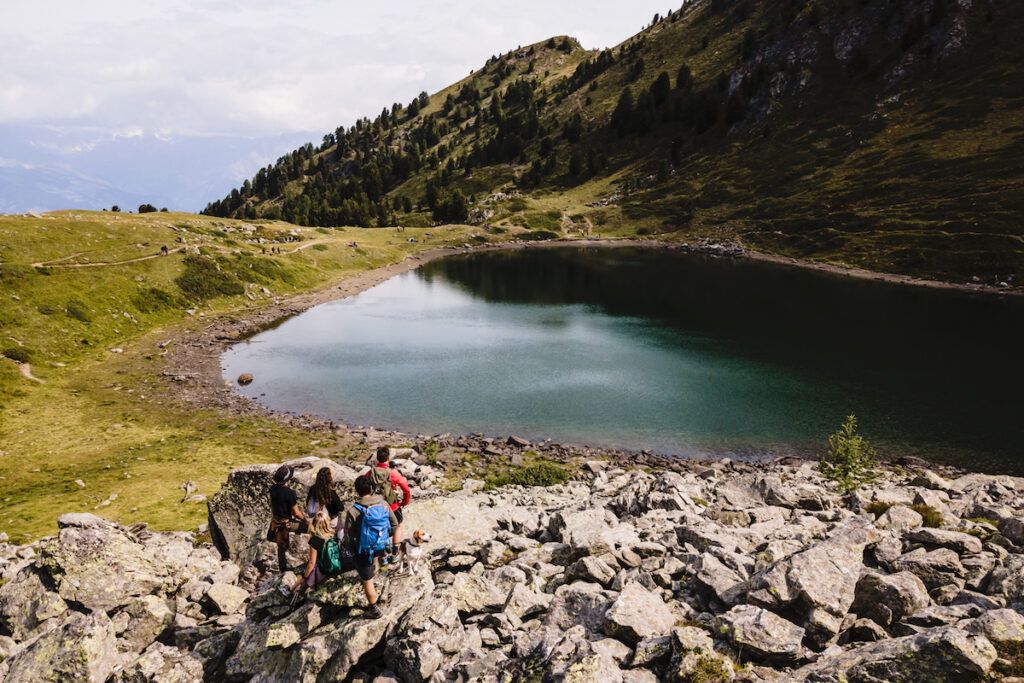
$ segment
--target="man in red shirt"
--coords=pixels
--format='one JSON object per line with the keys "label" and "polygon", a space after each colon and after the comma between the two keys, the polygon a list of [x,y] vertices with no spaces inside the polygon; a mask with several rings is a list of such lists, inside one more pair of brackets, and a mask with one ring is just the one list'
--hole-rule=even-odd
{"label": "man in red shirt", "polygon": [[[387,446],[382,446],[377,449],[376,455],[377,463],[365,475],[373,485],[374,493],[381,495],[384,500],[390,507],[398,521],[397,526],[393,529],[390,556],[392,560],[396,557],[402,537],[403,507],[409,503],[411,496],[410,488],[407,481],[401,473],[390,467],[391,449]],[[399,500],[398,489],[402,492],[403,498]],[[386,558],[381,558],[382,563],[386,562]]]}

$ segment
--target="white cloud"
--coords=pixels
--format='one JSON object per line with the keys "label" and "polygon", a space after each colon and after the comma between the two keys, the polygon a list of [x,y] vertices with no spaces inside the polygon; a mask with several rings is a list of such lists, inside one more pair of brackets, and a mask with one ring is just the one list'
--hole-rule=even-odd
{"label": "white cloud", "polygon": [[159,131],[162,136],[206,134],[262,135],[292,131],[328,131],[364,115],[372,116],[395,101],[406,103],[422,89],[432,93],[480,66],[487,57],[558,34],[573,34],[589,47],[604,47],[618,43],[640,29],[654,13],[669,9],[660,2],[564,2],[474,3],[458,0],[423,2],[358,3],[321,0],[139,2],[135,0],[62,0],[44,3],[9,3],[0,30],[0,124],[21,123],[91,126],[107,130]]}

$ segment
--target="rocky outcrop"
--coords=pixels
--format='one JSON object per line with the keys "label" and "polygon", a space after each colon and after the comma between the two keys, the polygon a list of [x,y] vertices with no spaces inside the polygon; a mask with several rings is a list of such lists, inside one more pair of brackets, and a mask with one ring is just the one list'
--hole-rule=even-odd
{"label": "rocky outcrop", "polygon": [[[427,466],[407,466],[419,493],[406,515],[407,527],[427,529],[435,537],[418,572],[400,574],[391,566],[376,578],[384,618],[368,620],[362,585],[353,574],[330,578],[299,601],[289,595],[294,573],[277,574],[272,544],[265,541],[263,491],[275,466],[241,469],[209,503],[227,556],[256,558],[244,569],[189,533],[153,533],[141,525],[126,527],[89,515],[63,515],[58,535],[22,549],[0,544],[0,673],[10,680],[183,681],[518,681],[777,681],[976,680],[998,671],[996,645],[1011,654],[1024,639],[1024,553],[994,523],[963,517],[980,508],[1012,518],[1024,512],[1024,481],[1006,477],[955,477],[887,471],[873,488],[841,498],[820,479],[810,464],[761,466],[723,462],[650,473],[601,461],[587,464],[573,481],[561,486],[429,493],[417,485],[431,480]],[[945,527],[927,529],[904,504],[917,500],[941,504],[949,516]],[[305,486],[324,461],[306,459],[295,486]],[[865,510],[871,500],[894,503],[877,518]],[[342,484],[357,471],[347,467],[336,474]]]}

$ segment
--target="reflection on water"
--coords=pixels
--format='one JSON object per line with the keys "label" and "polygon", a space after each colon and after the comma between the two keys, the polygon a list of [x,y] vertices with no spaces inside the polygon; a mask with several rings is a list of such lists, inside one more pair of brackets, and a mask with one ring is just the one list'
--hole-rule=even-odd
{"label": "reflection on water", "polygon": [[889,454],[904,452],[993,470],[1024,471],[1020,390],[1024,372],[1024,303],[1020,299],[971,295],[850,279],[773,265],[646,250],[569,248],[485,253],[443,259],[396,278],[354,298],[317,307],[225,353],[225,377],[252,371],[257,381],[240,390],[277,409],[317,413],[351,423],[373,424],[426,433],[484,431],[678,453],[814,452],[849,411],[859,415],[863,432]]}

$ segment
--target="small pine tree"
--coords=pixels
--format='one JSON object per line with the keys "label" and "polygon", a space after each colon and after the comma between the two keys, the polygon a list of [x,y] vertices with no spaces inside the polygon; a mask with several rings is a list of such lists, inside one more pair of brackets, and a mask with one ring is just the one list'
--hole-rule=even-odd
{"label": "small pine tree", "polygon": [[819,459],[819,470],[823,476],[836,482],[843,493],[854,490],[876,478],[875,473],[870,469],[875,465],[874,450],[863,437],[856,433],[857,419],[852,413],[846,419],[840,428],[828,438],[828,452]]}

